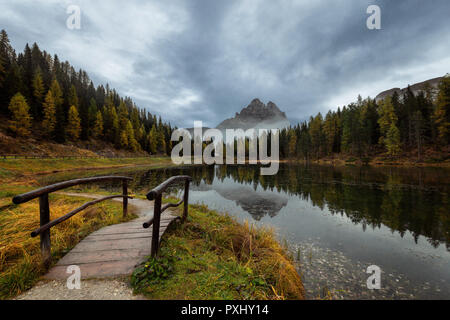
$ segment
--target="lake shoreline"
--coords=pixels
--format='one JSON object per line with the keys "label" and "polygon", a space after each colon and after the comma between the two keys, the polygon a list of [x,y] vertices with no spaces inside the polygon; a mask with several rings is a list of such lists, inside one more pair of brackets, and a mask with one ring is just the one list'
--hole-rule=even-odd
{"label": "lake shoreline", "polygon": [[[16,181],[22,178],[29,178],[35,176],[39,176],[81,170],[90,171],[94,170],[115,169],[138,168],[142,167],[157,168],[167,168],[177,166],[173,164],[170,157],[147,158],[140,158],[118,159],[106,159],[109,164],[104,164],[105,159],[93,159],[86,160],[80,159],[76,160],[58,159],[46,160],[52,164],[45,164],[46,159],[11,159],[0,161],[0,181],[11,180]],[[404,160],[390,161],[382,161],[379,159],[374,159],[368,162],[364,162],[360,159],[348,158],[336,158],[332,159],[324,158],[316,160],[286,159],[275,161],[281,164],[302,164],[306,165],[311,164],[338,167],[347,166],[409,168],[424,168],[428,167],[441,168],[450,168],[450,161],[446,161],[434,163],[408,161]],[[49,165],[51,165],[51,170],[47,170]],[[66,165],[70,166],[67,168],[63,167]],[[204,164],[200,166],[209,166]]]}
{"label": "lake shoreline", "polygon": [[292,159],[280,160],[279,163],[294,164],[311,164],[332,166],[336,167],[345,166],[355,166],[384,167],[407,168],[424,168],[428,167],[443,168],[450,168],[450,162],[446,160],[447,161],[433,163],[429,162],[418,162],[407,160],[398,160],[382,161],[378,159],[372,160],[368,162],[365,162],[360,159],[352,159],[348,160],[348,159],[337,158],[335,159],[326,159],[310,160],[308,161],[304,160]]}

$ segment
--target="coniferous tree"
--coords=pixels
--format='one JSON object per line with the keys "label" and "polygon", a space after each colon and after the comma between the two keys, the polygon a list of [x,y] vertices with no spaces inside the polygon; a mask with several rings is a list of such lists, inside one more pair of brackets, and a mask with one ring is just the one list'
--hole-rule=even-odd
{"label": "coniferous tree", "polygon": [[128,143],[128,148],[132,151],[136,151],[139,149],[138,144],[135,138],[134,130],[132,124],[130,120],[128,120],[127,123],[125,132],[126,132],[127,139]]}
{"label": "coniferous tree", "polygon": [[49,90],[45,98],[45,101],[43,105],[43,118],[42,127],[44,132],[47,136],[48,137],[52,137],[53,134],[55,129],[56,121],[56,110],[53,93]]}
{"label": "coniferous tree", "polygon": [[95,138],[99,138],[102,136],[103,132],[103,119],[102,115],[100,111],[98,111],[96,117],[95,123],[93,127],[93,135]]}
{"label": "coniferous tree", "polygon": [[[94,135],[95,127],[97,118],[97,114],[98,110],[96,102],[94,98],[91,98],[88,110],[88,123],[86,124],[87,128],[85,128],[88,137],[92,135]],[[102,125],[103,127],[103,122]]]}
{"label": "coniferous tree", "polygon": [[9,110],[11,113],[11,120],[9,120],[9,124],[8,129],[16,135],[22,137],[26,137],[30,135],[31,122],[32,118],[29,113],[29,107],[24,96],[18,92],[11,100],[9,106]]}
{"label": "coniferous tree", "polygon": [[289,148],[288,146],[289,152],[289,157],[293,158],[296,156],[297,152],[296,153],[297,141],[297,136],[295,132],[293,131],[291,131],[289,135]]}
{"label": "coniferous tree", "polygon": [[396,125],[392,123],[389,128],[389,129],[386,134],[386,138],[384,140],[388,154],[392,157],[393,157],[397,156],[400,152],[401,151],[400,144],[400,134],[399,130]]}
{"label": "coniferous tree", "polygon": [[55,106],[55,113],[56,121],[54,135],[56,141],[61,142],[65,141],[65,132],[66,118],[65,113],[63,107],[64,100],[62,91],[59,82],[54,78],[51,84],[50,89],[52,93]]}
{"label": "coniferous tree", "polygon": [[441,82],[439,86],[439,92],[436,104],[436,107],[433,116],[433,120],[437,130],[438,140],[441,145],[447,145],[450,141],[450,77],[445,77]]}
{"label": "coniferous tree", "polygon": [[45,91],[44,85],[40,71],[37,71],[34,76],[32,84],[33,88],[34,106],[33,111],[33,115],[35,119],[40,118],[41,114],[41,107],[44,99]]}
{"label": "coniferous tree", "polygon": [[5,63],[3,59],[4,58],[0,56],[0,90],[2,90],[4,85],[4,83],[6,76],[6,70],[4,65]]}
{"label": "coniferous tree", "polygon": [[420,161],[421,159],[423,141],[424,127],[424,119],[420,110],[417,110],[413,116],[413,125],[415,133],[415,139],[417,143],[418,160]]}
{"label": "coniferous tree", "polygon": [[167,150],[166,149],[166,144],[164,134],[160,129],[157,133],[157,149],[160,154],[166,154]]}
{"label": "coniferous tree", "polygon": [[76,88],[73,84],[70,89],[68,100],[68,102],[70,106],[75,106],[78,110],[79,106],[79,100],[77,94]]}
{"label": "coniferous tree", "polygon": [[397,126],[397,116],[395,113],[391,98],[387,97],[382,103],[379,109],[380,117],[378,121],[379,123],[381,133],[380,144],[384,144],[387,150],[389,155],[393,156],[397,155],[400,151],[400,131]]}
{"label": "coniferous tree", "polygon": [[152,154],[156,154],[157,152],[157,133],[155,124],[154,123],[148,135],[149,151]]}
{"label": "coniferous tree", "polygon": [[128,147],[128,138],[126,130],[122,130],[120,134],[120,147],[124,149]]}
{"label": "coniferous tree", "polygon": [[[100,85],[96,88],[84,70],[76,71],[67,61],[62,62],[57,55],[52,56],[45,51],[41,51],[35,42],[31,47],[27,44],[23,52],[17,55],[11,46],[6,31],[2,30],[0,34],[0,113],[11,118],[12,114],[8,108],[9,102],[14,95],[20,92],[28,103],[34,121],[40,121],[40,129],[45,122],[44,134],[48,138],[53,138],[58,142],[63,142],[66,136],[71,136],[66,128],[73,119],[73,112],[69,115],[69,110],[72,105],[76,107],[80,121],[81,133],[78,138],[85,139],[96,137],[112,143],[119,148],[122,132],[127,136],[127,148],[133,150],[150,149],[147,137],[154,123],[157,129],[156,142],[156,149],[170,152],[170,125],[163,123],[161,118],[137,107],[130,98],[122,98],[114,89]],[[50,91],[53,99],[47,98],[46,91]],[[52,103],[52,99],[55,111],[53,113]],[[131,123],[131,130],[127,122]],[[101,111],[97,108],[102,105]],[[44,113],[46,107],[46,119]],[[51,135],[48,131],[54,131]]]}
{"label": "coniferous tree", "polygon": [[68,118],[68,122],[66,130],[66,132],[70,139],[74,141],[78,140],[81,130],[80,120],[78,111],[76,107],[72,105],[69,109]]}

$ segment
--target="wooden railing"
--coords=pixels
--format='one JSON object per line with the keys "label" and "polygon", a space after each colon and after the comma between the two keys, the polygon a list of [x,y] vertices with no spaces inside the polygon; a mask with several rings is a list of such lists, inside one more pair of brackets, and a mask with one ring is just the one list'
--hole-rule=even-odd
{"label": "wooden railing", "polygon": [[[186,220],[188,213],[189,184],[193,179],[189,176],[175,176],[170,178],[155,188],[150,191],[147,195],[147,200],[154,200],[154,214],[152,218],[148,221],[143,224],[143,228],[148,228],[153,224],[152,237],[151,256],[154,257],[157,255],[159,248],[159,240],[160,222],[161,214],[167,209],[171,207],[179,207],[184,201],[184,209],[182,219],[183,223]],[[184,180],[185,184],[185,188],[184,195],[182,200],[175,204],[169,203],[162,206],[162,193],[171,185]]]}
{"label": "wooden railing", "polygon": [[[101,177],[97,177],[71,180],[58,183],[51,185],[23,194],[16,196],[12,200],[14,204],[21,204],[39,197],[40,227],[31,233],[31,237],[35,237],[40,234],[40,244],[43,262],[46,267],[50,266],[51,258],[50,228],[68,219],[86,208],[95,204],[110,199],[123,197],[123,215],[127,216],[128,199],[133,197],[128,196],[128,181],[133,179],[132,178],[121,176],[105,176]],[[116,195],[108,196],[86,203],[80,207],[50,222],[50,212],[48,195],[53,192],[78,185],[107,181],[113,181],[116,180],[122,181],[122,195]]]}

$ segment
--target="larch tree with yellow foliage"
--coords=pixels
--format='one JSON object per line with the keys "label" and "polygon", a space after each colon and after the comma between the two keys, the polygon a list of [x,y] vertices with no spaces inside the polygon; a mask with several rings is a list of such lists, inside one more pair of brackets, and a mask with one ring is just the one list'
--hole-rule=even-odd
{"label": "larch tree with yellow foliage", "polygon": [[438,140],[441,145],[447,145],[450,141],[450,77],[444,77],[439,86],[439,92],[436,103],[436,107],[434,111],[433,117],[433,121],[436,127],[437,132]]}
{"label": "larch tree with yellow foliage", "polygon": [[103,127],[103,120],[102,113],[99,111],[97,111],[96,118],[93,130],[93,136],[96,138],[98,138],[102,136],[104,128]]}
{"label": "larch tree with yellow foliage", "polygon": [[56,108],[53,96],[53,93],[49,90],[45,98],[45,100],[43,104],[43,116],[42,127],[45,134],[50,138],[53,133],[55,128],[56,122]]}
{"label": "larch tree with yellow foliage", "polygon": [[11,120],[9,120],[9,124],[8,129],[16,135],[22,137],[26,137],[30,135],[30,131],[32,118],[30,115],[29,110],[30,109],[25,98],[21,93],[18,93],[12,97],[9,106],[9,110],[11,113]]}
{"label": "larch tree with yellow foliage", "polygon": [[398,155],[401,151],[401,145],[400,132],[397,126],[398,119],[396,114],[394,108],[391,97],[387,97],[382,103],[379,109],[379,113],[380,117],[378,121],[380,127],[381,135],[380,140],[380,144],[384,144],[387,150],[388,155],[392,157]]}
{"label": "larch tree with yellow foliage", "polygon": [[79,136],[80,136],[81,128],[80,119],[78,111],[76,107],[72,105],[69,110],[68,115],[68,122],[66,130],[66,132],[69,138],[74,141],[78,140]]}

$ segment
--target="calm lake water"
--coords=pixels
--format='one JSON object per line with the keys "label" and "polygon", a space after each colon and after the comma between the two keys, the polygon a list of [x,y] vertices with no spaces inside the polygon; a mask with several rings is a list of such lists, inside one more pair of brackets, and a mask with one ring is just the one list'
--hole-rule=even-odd
{"label": "calm lake water", "polygon": [[[448,196],[450,189],[450,170],[439,168],[390,168],[311,166],[282,164],[277,176],[261,176],[257,166],[220,166],[180,167],[161,169],[121,169],[120,173],[134,177],[131,187],[135,192],[144,193],[173,175],[187,174],[193,177],[189,202],[206,204],[211,208],[259,225],[273,227],[278,237],[290,247],[305,285],[309,298],[323,298],[330,292],[335,299],[433,299],[450,299],[450,205]],[[380,290],[367,290],[366,280],[370,276],[366,271],[369,265],[377,265],[382,269]],[[67,174],[41,178],[44,183],[68,179]],[[86,172],[85,176],[103,174],[99,172]]]}

